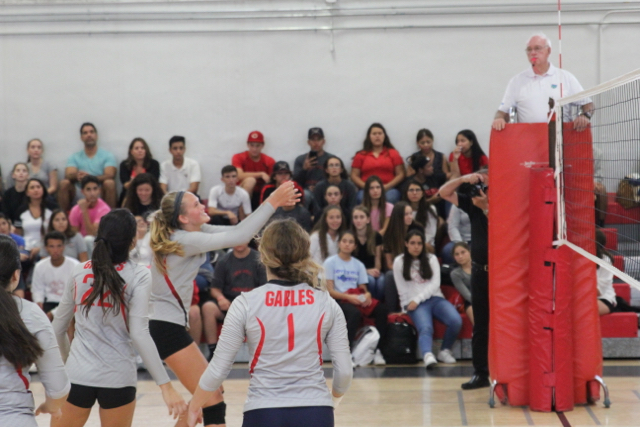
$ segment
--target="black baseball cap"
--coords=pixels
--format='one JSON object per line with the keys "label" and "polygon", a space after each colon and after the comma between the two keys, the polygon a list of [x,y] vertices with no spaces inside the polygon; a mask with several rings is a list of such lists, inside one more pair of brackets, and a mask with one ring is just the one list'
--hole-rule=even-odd
{"label": "black baseball cap", "polygon": [[291,172],[289,165],[286,161],[279,161],[274,164],[273,171],[274,174],[283,171]]}
{"label": "black baseball cap", "polygon": [[322,128],[318,127],[313,127],[309,129],[308,134],[308,139],[312,139],[315,137],[324,138],[324,134]]}

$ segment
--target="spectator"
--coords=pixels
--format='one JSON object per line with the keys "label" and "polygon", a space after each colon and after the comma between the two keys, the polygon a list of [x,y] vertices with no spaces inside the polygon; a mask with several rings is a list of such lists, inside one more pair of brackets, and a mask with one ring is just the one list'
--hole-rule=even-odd
{"label": "spectator", "polygon": [[488,218],[489,206],[487,194],[480,189],[480,196],[472,195],[460,188],[464,184],[488,184],[488,170],[484,168],[478,172],[455,179],[446,183],[440,190],[441,196],[467,213],[470,217],[473,243],[471,250],[471,256],[473,263],[471,280],[474,312],[474,323],[472,343],[472,349],[474,373],[470,380],[462,385],[462,389],[467,390],[490,386],[488,363],[489,302],[488,293],[489,286],[488,265]]}
{"label": "spectator", "polygon": [[179,191],[188,191],[195,195],[197,195],[201,178],[200,166],[197,161],[184,156],[186,149],[186,139],[182,136],[173,136],[169,141],[169,151],[172,156],[172,160],[165,160],[160,167],[160,185],[164,193]]}
{"label": "spectator", "polygon": [[236,154],[232,157],[232,163],[237,169],[240,186],[248,192],[252,199],[252,208],[254,209],[258,206],[262,189],[266,183],[270,182],[275,160],[261,152],[264,147],[264,137],[262,133],[258,131],[254,131],[249,134],[247,141],[248,150],[244,152]]}
{"label": "spectator", "polygon": [[294,163],[294,170],[293,175],[294,179],[304,190],[305,207],[310,211],[315,211],[313,191],[317,183],[324,179],[324,165],[329,158],[334,156],[324,151],[325,138],[322,128],[318,127],[309,128],[307,142],[310,148],[310,151],[297,157]]}
{"label": "spectator", "polygon": [[158,182],[160,177],[160,166],[158,161],[153,158],[149,147],[146,141],[142,138],[136,137],[131,142],[129,146],[127,159],[121,162],[120,167],[120,178],[123,188],[120,200],[122,206],[124,206],[123,202],[129,188],[134,178],[139,175],[145,173],[151,174]]}
{"label": "spectator", "polygon": [[91,123],[82,123],[80,130],[80,136],[84,145],[84,149],[71,155],[67,162],[64,179],[60,182],[60,191],[58,195],[58,201],[62,210],[69,211],[74,203],[82,196],[80,183],[85,176],[95,176],[102,186],[104,199],[108,206],[116,208],[116,188],[115,179],[117,168],[116,157],[111,153],[98,147],[98,135],[96,127]]}
{"label": "spectator", "polygon": [[307,209],[300,203],[295,204],[297,205],[291,206],[285,206],[278,208],[272,217],[272,219],[284,219],[289,218],[295,221],[308,233],[310,233],[312,229],[312,222],[311,215]]}
{"label": "spectator", "polygon": [[[337,185],[331,184],[325,189],[324,199],[326,206],[335,206],[341,209],[346,222],[345,226],[349,227],[350,222],[348,213],[343,210],[341,200],[342,202],[343,196],[340,187]],[[319,220],[319,215],[314,219]]]}
{"label": "spectator", "polygon": [[357,205],[352,212],[352,229],[356,238],[355,240],[356,246],[353,256],[363,263],[366,269],[368,281],[368,290],[374,298],[380,301],[384,299],[384,281],[385,277],[382,271],[382,255],[383,241],[382,236],[371,227],[370,215],[368,209],[361,205]]}
{"label": "spectator", "polygon": [[145,216],[135,215],[136,223],[136,245],[130,252],[130,260],[139,265],[150,266],[153,258],[153,253],[150,246],[150,241],[149,224]]}
{"label": "spectator", "polygon": [[39,259],[39,255],[43,242],[46,226],[52,213],[52,208],[54,208],[47,199],[46,187],[43,182],[36,178],[30,178],[27,183],[26,194],[26,201],[18,212],[18,220],[13,224],[16,228],[23,236],[25,240],[25,249],[30,252],[30,259],[35,262]]}
{"label": "spectator", "polygon": [[204,332],[210,352],[210,361],[216,348],[218,338],[217,329],[217,322],[223,320],[232,302],[243,292],[248,292],[266,283],[267,282],[265,266],[260,262],[260,256],[258,252],[252,249],[246,243],[234,247],[232,251],[224,255],[216,264],[213,281],[210,291],[211,300],[204,303],[202,307],[204,324],[216,325],[209,333]]}
{"label": "spectator", "polygon": [[110,212],[110,208],[100,197],[101,193],[100,182],[97,177],[87,175],[82,179],[81,184],[82,192],[84,199],[79,200],[77,205],[73,207],[69,215],[69,222],[74,232],[79,232],[84,238],[87,249],[88,257],[91,258],[95,237],[97,233],[100,220],[103,216]]}
{"label": "spectator", "polygon": [[[20,236],[11,232],[11,221],[2,213],[0,213],[0,235],[5,235],[10,237],[16,244],[19,251],[20,261],[22,265],[28,262],[30,253],[25,250],[25,244],[24,239]],[[26,284],[21,273],[18,285],[13,291],[13,295],[21,298],[25,298]]]}
{"label": "spectator", "polygon": [[452,270],[450,274],[451,279],[455,287],[463,298],[465,312],[472,324],[474,323],[472,303],[471,282],[472,262],[470,252],[470,248],[465,242],[459,241],[454,244],[452,248],[452,256],[457,264],[457,267]]}
{"label": "spectator", "polygon": [[[640,313],[640,307],[631,306],[622,298],[616,295],[613,285],[614,276],[612,272],[598,264],[597,269],[598,308],[600,316],[616,312],[631,312]],[[606,250],[606,236],[602,230],[596,228],[596,256],[604,261],[611,266],[613,262],[613,256]]]}
{"label": "spectator", "polygon": [[44,150],[42,141],[38,139],[31,139],[27,145],[27,152],[28,156],[27,161],[30,173],[29,177],[38,178],[45,184],[48,193],[51,197],[58,191],[58,171],[56,167],[51,165],[48,161],[44,160],[42,156]]}
{"label": "spectator", "polygon": [[[65,237],[65,242],[64,255],[78,260],[85,263],[88,259],[87,246],[81,234],[73,230],[69,223],[69,220],[66,213],[60,209],[57,209],[52,212],[48,225],[47,230],[48,233],[54,231],[62,233]],[[41,258],[47,255],[41,251],[41,252]]]}
{"label": "spectator", "polygon": [[129,210],[135,216],[141,216],[146,218],[150,213],[159,209],[161,200],[164,195],[159,183],[153,175],[148,173],[142,173],[137,175],[131,180],[123,206]]}
{"label": "spectator", "polygon": [[314,261],[321,265],[328,257],[338,253],[338,236],[346,227],[341,208],[334,206],[329,206],[325,208],[310,237],[310,254]]}
{"label": "spectator", "polygon": [[208,213],[212,218],[212,223],[220,225],[234,225],[241,221],[252,212],[251,203],[249,193],[241,187],[237,186],[237,181],[238,175],[236,166],[228,165],[222,168],[221,173],[221,180],[223,184],[212,187],[209,194],[208,201]]}
{"label": "spectator", "polygon": [[[396,188],[403,180],[405,176],[404,162],[391,143],[386,131],[382,125],[378,123],[374,123],[369,128],[367,132],[367,136],[363,144],[363,149],[356,154],[353,160],[352,165],[351,179],[358,188],[364,189],[366,180],[371,176],[376,175],[382,180],[386,193],[386,197],[389,202],[394,203],[400,200],[400,191]],[[358,201],[362,200],[363,191],[358,191]]]}
{"label": "spectator", "polygon": [[324,163],[324,179],[316,184],[313,191],[315,209],[313,212],[315,216],[320,216],[323,210],[326,206],[326,202],[324,195],[328,186],[332,184],[337,185],[340,189],[343,196],[341,201],[341,205],[344,212],[350,215],[351,211],[356,204],[357,192],[356,186],[349,180],[343,163],[341,159],[335,156],[330,156]]}
{"label": "spectator", "polygon": [[422,189],[418,182],[412,181],[405,188],[403,196],[403,200],[411,206],[412,210],[413,219],[425,228],[425,244],[427,252],[435,254],[435,237],[439,226],[443,223],[437,213],[435,207],[428,202]]}
{"label": "spectator", "polygon": [[370,211],[371,224],[374,230],[379,232],[383,237],[386,232],[389,223],[389,219],[393,208],[393,204],[387,202],[386,195],[382,181],[375,175],[368,178],[365,184],[364,190],[363,205]]}
{"label": "spectator", "polygon": [[329,257],[324,261],[324,266],[327,289],[330,295],[335,299],[345,315],[349,344],[352,350],[357,331],[361,325],[363,317],[373,318],[380,337],[374,359],[374,365],[385,365],[386,363],[379,349],[384,348],[384,342],[386,337],[388,312],[379,301],[373,298],[367,289],[367,276],[364,264],[352,256],[356,246],[356,237],[352,231],[345,230],[340,232],[337,254]]}
{"label": "spectator", "polygon": [[44,238],[44,245],[49,256],[43,259],[36,264],[34,268],[33,279],[31,285],[32,299],[47,315],[53,321],[53,310],[60,304],[64,289],[69,278],[72,277],[73,270],[80,261],[64,255],[65,245],[65,237],[61,232],[53,231],[46,234]]}
{"label": "spectator", "polygon": [[419,139],[418,144],[421,150],[411,155],[407,160],[412,175],[405,181],[405,185],[412,181],[419,182],[424,191],[428,201],[437,207],[439,216],[446,217],[446,207],[445,203],[440,197],[438,193],[439,188],[451,177],[450,166],[443,154],[434,150],[430,131],[426,129],[422,129],[418,134]]}
{"label": "spectator", "polygon": [[470,130],[461,130],[456,137],[456,147],[449,157],[449,160],[452,174],[452,178],[457,178],[463,175],[467,175],[477,171],[481,168],[488,165],[488,159],[481,147],[474,132]]}
{"label": "spectator", "polygon": [[[546,35],[540,33],[531,36],[527,42],[525,51],[531,67],[520,73],[511,79],[507,87],[505,94],[492,124],[492,128],[499,131],[503,129],[509,120],[510,110],[514,108],[517,109],[517,117],[519,122],[524,123],[548,122],[547,118],[550,110],[549,99],[557,100],[583,91],[582,87],[576,78],[568,71],[556,69],[548,60],[551,50],[551,43]],[[581,131],[587,128],[595,107],[589,98],[585,98],[572,104],[573,108],[565,108],[563,122],[573,121],[574,129]]]}
{"label": "spectator", "polygon": [[594,169],[594,182],[595,202],[596,224],[598,227],[603,228],[605,224],[608,206],[608,196],[602,168],[603,157],[603,153],[601,149],[595,145],[593,147]]}
{"label": "spectator", "polygon": [[16,244],[20,253],[20,261],[26,261],[29,257],[29,253],[25,249],[25,242],[23,237],[19,235],[15,234],[11,232],[11,223],[10,219],[6,217],[4,213],[0,213],[0,234],[8,236],[12,238]]}
{"label": "spectator", "polygon": [[[269,195],[283,183],[291,180],[292,174],[288,163],[284,161],[279,161],[274,164],[272,173],[270,178],[270,182],[263,187],[260,199],[260,205],[269,197]],[[304,192],[303,188],[298,183],[294,181],[294,185],[296,189],[302,196]],[[304,203],[304,199],[300,201]]]}
{"label": "spectator", "polygon": [[395,258],[403,253],[405,248],[405,243],[404,239],[408,232],[413,230],[417,230],[424,234],[424,227],[413,219],[413,210],[407,202],[401,201],[394,205],[390,218],[388,230],[383,237],[383,243],[384,265],[386,269],[385,278],[385,305],[390,312],[396,312],[400,309],[397,289],[395,283],[393,271],[393,263]]}
{"label": "spectator", "polygon": [[434,254],[427,253],[424,236],[421,232],[416,230],[408,232],[405,238],[405,246],[404,253],[396,257],[393,263],[393,271],[394,279],[398,292],[402,309],[408,313],[417,329],[419,346],[427,369],[437,363],[436,358],[432,352],[433,330],[433,316],[447,326],[441,349],[437,356],[437,360],[448,364],[457,363],[451,351],[462,325],[462,321],[454,306],[445,299],[440,289],[440,267],[437,259]]}
{"label": "spectator", "polygon": [[456,206],[452,204],[447,221],[449,241],[442,249],[441,256],[444,264],[451,264],[455,262],[452,253],[454,245],[458,242],[466,242],[467,244],[471,244],[471,225],[469,217],[467,213],[461,210]]}
{"label": "spectator", "polygon": [[6,216],[14,223],[19,222],[19,211],[26,201],[26,192],[27,182],[29,179],[29,173],[27,163],[16,163],[13,168],[11,176],[13,180],[14,185],[6,190],[3,199],[3,210]]}

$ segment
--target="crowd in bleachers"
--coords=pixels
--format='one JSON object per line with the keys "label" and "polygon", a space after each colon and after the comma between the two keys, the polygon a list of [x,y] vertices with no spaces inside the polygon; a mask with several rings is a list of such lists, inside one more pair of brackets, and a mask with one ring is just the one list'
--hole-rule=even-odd
{"label": "crowd in bleachers", "polygon": [[[0,233],[11,235],[22,251],[23,279],[15,293],[24,297],[42,284],[33,284],[43,276],[38,270],[49,254],[49,243],[62,236],[64,256],[55,258],[60,266],[68,259],[81,262],[89,259],[100,218],[115,207],[128,208],[138,219],[138,242],[131,255],[137,263],[149,265],[152,259],[148,235],[149,215],[158,209],[164,193],[178,191],[189,191],[200,196],[214,225],[234,225],[244,220],[283,182],[293,180],[302,197],[297,205],[281,207],[275,213],[275,218],[292,218],[310,233],[312,258],[331,272],[339,271],[336,277],[327,277],[333,295],[340,300],[350,325],[359,325],[362,317],[372,315],[379,322],[389,312],[406,311],[410,302],[442,295],[438,292],[411,296],[411,289],[428,284],[438,289],[441,283],[457,285],[466,301],[459,311],[472,310],[468,288],[470,261],[468,247],[471,239],[467,215],[439,197],[438,190],[446,181],[476,171],[489,163],[472,130],[459,131],[449,156],[434,150],[434,135],[427,129],[418,130],[415,151],[405,159],[394,147],[384,127],[376,122],[367,130],[362,146],[351,159],[342,159],[324,150],[324,131],[317,127],[308,130],[308,149],[296,158],[292,169],[288,163],[262,153],[265,138],[260,131],[249,132],[246,151],[235,154],[221,171],[221,183],[209,189],[201,189],[201,165],[193,158],[185,156],[186,138],[177,135],[169,139],[170,159],[160,162],[153,157],[149,146],[143,138],[134,138],[129,145],[127,158],[118,165],[114,154],[98,146],[98,131],[92,123],[84,123],[79,131],[85,148],[70,156],[63,171],[45,160],[43,142],[35,138],[27,143],[27,162],[13,165],[2,195]],[[199,287],[205,336],[209,345],[215,345],[217,334],[205,326],[221,319],[233,295],[224,295],[224,274],[209,269],[212,261],[209,256],[201,270]],[[419,235],[423,249],[408,253],[408,235]],[[55,292],[38,302],[55,310]],[[243,259],[242,254],[256,254],[237,247],[233,252],[235,261]],[[414,260],[419,267],[399,267],[403,258]],[[355,339],[355,330],[349,326],[350,342]],[[116,176],[123,190],[117,195]],[[440,359],[449,362],[453,359],[450,354]],[[451,275],[449,266],[458,268]],[[451,343],[445,339],[445,351]],[[203,332],[196,326],[195,335]],[[446,271],[440,274],[442,262]]]}

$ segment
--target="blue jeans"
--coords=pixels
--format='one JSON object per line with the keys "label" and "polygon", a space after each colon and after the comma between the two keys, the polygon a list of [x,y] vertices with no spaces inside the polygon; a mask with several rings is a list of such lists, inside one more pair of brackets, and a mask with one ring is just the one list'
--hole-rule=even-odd
{"label": "blue jeans", "polygon": [[381,272],[380,277],[376,278],[370,275],[367,275],[368,279],[368,289],[373,298],[377,299],[379,301],[384,301],[385,274]]}
{"label": "blue jeans", "polygon": [[418,341],[422,355],[432,351],[433,331],[433,317],[446,325],[447,327],[443,340],[442,349],[451,349],[457,338],[459,332],[462,326],[462,320],[460,315],[451,303],[442,297],[434,296],[423,302],[414,310],[408,313],[417,329],[419,337]]}
{"label": "blue jeans", "polygon": [[[399,190],[395,188],[388,190],[385,193],[386,202],[393,204],[394,204],[400,201],[402,196]],[[364,191],[363,190],[359,190],[356,197],[357,201],[358,204],[362,203]]]}

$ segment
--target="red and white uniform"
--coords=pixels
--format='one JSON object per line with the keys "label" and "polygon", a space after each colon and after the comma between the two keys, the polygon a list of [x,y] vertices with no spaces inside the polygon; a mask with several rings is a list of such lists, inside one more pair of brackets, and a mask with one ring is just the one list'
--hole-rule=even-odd
{"label": "red and white uniform", "polygon": [[225,324],[214,357],[198,384],[203,390],[213,391],[219,388],[231,369],[237,352],[246,337],[252,359],[250,365],[251,378],[244,411],[266,408],[314,406],[332,406],[332,399],[322,369],[322,343],[326,343],[331,352],[334,374],[332,388],[343,395],[350,385],[352,377],[352,367],[345,319],[342,311],[328,292],[316,289],[305,283],[298,284],[284,281],[271,281],[266,284],[247,293],[243,293],[234,300],[225,318]]}

